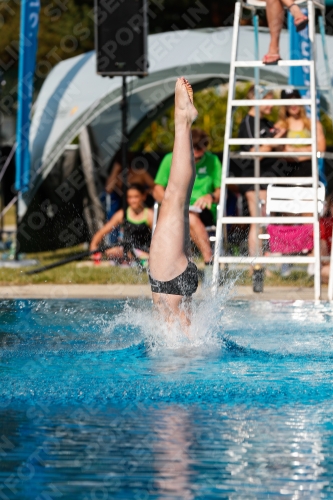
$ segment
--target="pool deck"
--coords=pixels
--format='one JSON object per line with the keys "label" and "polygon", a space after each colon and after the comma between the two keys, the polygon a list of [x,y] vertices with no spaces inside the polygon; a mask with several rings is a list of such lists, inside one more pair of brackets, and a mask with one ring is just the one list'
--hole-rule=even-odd
{"label": "pool deck", "polygon": [[[26,285],[0,286],[0,299],[14,299],[18,298],[25,299],[103,299],[126,298],[151,297],[149,285],[125,285],[121,284],[105,285],[98,285],[94,284],[90,285],[64,284],[35,284],[33,285]],[[236,286],[231,295],[231,299],[238,299],[255,300],[259,301],[264,300],[284,301],[307,300],[313,300],[314,296],[313,288],[287,287],[265,287],[264,293],[253,293],[251,286]],[[323,287],[322,292],[322,299],[327,301],[327,287]],[[198,293],[201,293],[200,288]]]}

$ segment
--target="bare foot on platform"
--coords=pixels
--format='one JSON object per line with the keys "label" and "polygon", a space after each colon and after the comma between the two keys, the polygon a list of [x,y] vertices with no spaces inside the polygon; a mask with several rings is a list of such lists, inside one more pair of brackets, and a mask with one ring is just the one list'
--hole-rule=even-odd
{"label": "bare foot on platform", "polygon": [[196,109],[193,104],[193,91],[191,86],[187,80],[183,76],[177,80],[175,90],[175,124],[184,124],[184,120],[190,126],[197,117],[198,113]]}

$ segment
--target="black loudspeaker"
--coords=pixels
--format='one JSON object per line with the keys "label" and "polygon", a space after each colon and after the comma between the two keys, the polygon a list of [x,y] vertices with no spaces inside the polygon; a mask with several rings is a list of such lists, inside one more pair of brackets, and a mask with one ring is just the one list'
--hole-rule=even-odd
{"label": "black loudspeaker", "polygon": [[97,73],[103,76],[126,76],[128,75],[147,76],[148,72],[147,49],[147,35],[148,31],[147,10],[146,0],[122,0],[118,1],[110,0],[95,0],[95,42],[97,65]]}

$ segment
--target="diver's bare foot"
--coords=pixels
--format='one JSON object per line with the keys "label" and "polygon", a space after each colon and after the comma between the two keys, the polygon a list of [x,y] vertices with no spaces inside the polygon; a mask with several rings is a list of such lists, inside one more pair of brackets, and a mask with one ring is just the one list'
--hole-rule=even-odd
{"label": "diver's bare foot", "polygon": [[196,109],[193,104],[193,91],[191,86],[187,80],[183,76],[177,80],[175,90],[175,124],[181,124],[185,122],[190,126],[196,118],[198,114]]}

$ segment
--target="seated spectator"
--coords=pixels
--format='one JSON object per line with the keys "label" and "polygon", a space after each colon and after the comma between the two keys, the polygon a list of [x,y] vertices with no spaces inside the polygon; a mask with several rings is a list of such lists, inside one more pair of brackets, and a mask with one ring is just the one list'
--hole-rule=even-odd
{"label": "seated spectator", "polygon": [[[209,144],[209,139],[206,133],[202,130],[195,128],[192,131],[192,140],[194,152],[194,157],[196,169],[196,176],[190,202],[190,212],[189,217],[191,238],[197,246],[203,257],[205,264],[210,265],[212,258],[212,252],[208,234],[205,226],[212,225],[216,219],[216,204],[219,202],[222,166],[219,158],[206,150]],[[155,186],[153,191],[153,195],[156,201],[161,202],[163,198],[165,189],[168,183],[172,160],[172,153],[168,153],[163,159],[161,163],[155,179]]]}
{"label": "seated spectator", "polygon": [[[313,230],[312,225],[287,225],[290,227],[280,226],[271,227],[268,231],[271,235],[270,244],[280,248],[282,253],[305,253],[310,251],[313,247]],[[279,121],[275,124],[276,128],[286,130],[286,138],[298,139],[299,138],[311,138],[311,122],[306,113],[305,107],[300,105],[291,105],[289,106],[281,106],[279,110]],[[302,156],[302,152],[312,152],[312,145],[296,145],[286,145],[282,147],[282,151],[291,152],[297,152],[301,156],[293,157],[287,157],[281,162],[280,175],[284,176],[299,177],[312,177],[312,159],[308,156]],[[325,137],[321,123],[317,120],[317,150],[322,152],[326,150],[326,142]],[[281,99],[301,99],[300,92],[296,89],[286,89],[281,92]],[[308,267],[308,275],[313,274],[313,267],[311,263]],[[290,267],[290,264],[284,264],[283,267],[285,274]],[[274,244],[279,238],[280,233],[280,244]],[[311,216],[312,214],[302,213],[303,216]]]}
{"label": "seated spectator", "polygon": [[121,155],[118,153],[115,158],[109,175],[106,181],[105,188],[106,192],[112,195],[112,211],[108,214],[110,217],[121,207],[123,191],[122,188],[124,174],[126,177],[127,186],[135,184],[144,186],[147,193],[152,193],[154,186],[154,181],[153,179],[146,169],[141,167],[139,159],[134,157],[132,153],[129,154],[129,166],[125,173],[123,172],[121,162]]}
{"label": "seated spectator", "polygon": [[[285,134],[285,129],[277,130],[272,123],[265,117],[270,114],[272,110],[272,105],[263,105],[259,107],[260,113],[260,138],[267,138],[272,137],[277,138],[281,137]],[[241,123],[239,129],[238,137],[241,138],[251,139],[255,137],[255,107],[251,107],[243,121]],[[250,216],[257,216],[257,203],[254,185],[244,185],[239,186],[240,191],[246,198]],[[279,161],[273,158],[263,158],[260,162],[260,175],[263,177],[276,177],[276,167]],[[254,160],[245,159],[238,162],[238,164],[242,169],[242,177],[254,177]],[[251,224],[248,239],[249,256],[256,256],[256,224]],[[259,197],[260,201],[266,201],[267,185],[262,184],[260,187]],[[254,99],[255,95],[255,87],[251,86],[247,95],[247,99]],[[259,147],[259,152],[268,152],[272,151],[272,146],[264,145]],[[254,147],[245,145],[241,147],[241,151],[250,152],[255,151]],[[273,99],[273,94],[269,91],[264,97],[264,99]],[[265,215],[265,205],[263,205],[263,215]]]}
{"label": "seated spectator", "polygon": [[[276,128],[286,130],[286,138],[298,139],[301,138],[311,138],[311,122],[306,113],[305,107],[298,105],[292,105],[290,106],[281,106],[279,110],[279,119],[275,126]],[[312,152],[312,145],[284,145],[283,150],[287,152],[299,152],[301,156],[287,158],[285,167],[283,168],[285,176],[300,177],[312,176],[312,162],[310,157],[301,155],[302,152]],[[317,120],[317,151],[324,152],[326,149],[326,142],[322,124]],[[281,91],[281,99],[300,99],[301,95],[297,89],[287,89]]]}
{"label": "seated spectator", "polygon": [[279,47],[280,35],[284,21],[284,7],[286,7],[294,18],[294,22],[297,32],[302,30],[308,25],[308,18],[302,11],[299,6],[294,3],[293,0],[266,0],[266,12],[270,35],[270,43],[268,52],[263,59],[263,63],[269,65],[277,64],[278,61],[281,60]]}
{"label": "seated spectator", "polygon": [[[145,208],[144,204],[146,197],[145,189],[140,184],[132,184],[127,191],[127,199],[128,207],[125,215],[123,209],[118,210],[106,224],[94,235],[90,244],[90,250],[92,251],[97,249],[105,236],[119,226],[123,226],[123,242],[132,245],[136,252],[137,257],[143,260],[147,260],[149,255],[149,250],[151,239],[151,231],[153,220],[153,209]],[[125,257],[134,258],[130,251],[128,254],[124,246],[118,246],[105,251],[108,258],[113,260],[117,263],[121,263]],[[96,261],[96,253],[92,258]],[[97,255],[97,260],[101,258],[101,255]]]}
{"label": "seated spectator", "polygon": [[[324,217],[320,219],[320,244],[321,256],[330,256],[331,254],[332,239],[333,221],[333,195],[331,195],[328,200],[328,204],[326,213]],[[322,264],[321,271],[322,283],[328,283],[329,279],[330,267],[330,263],[326,263],[328,262]]]}

